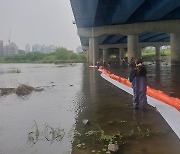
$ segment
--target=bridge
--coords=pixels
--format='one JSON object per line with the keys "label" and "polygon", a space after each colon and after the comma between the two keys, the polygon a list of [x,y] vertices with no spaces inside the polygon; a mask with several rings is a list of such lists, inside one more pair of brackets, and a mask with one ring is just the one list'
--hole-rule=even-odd
{"label": "bridge", "polygon": [[156,60],[160,60],[160,47],[164,45],[171,45],[171,59],[172,63],[180,63],[180,0],[70,0],[75,19],[75,22],[77,26],[78,32],[77,32],[80,38],[82,46],[87,50],[87,55],[89,64],[95,66],[97,61],[99,60],[99,54],[100,48],[103,52],[103,59],[107,59],[107,52],[109,49],[116,48],[118,50],[120,59],[124,57],[126,50],[129,61],[132,57],[136,58],[142,56],[142,48],[149,46],[154,46],[156,49]]}

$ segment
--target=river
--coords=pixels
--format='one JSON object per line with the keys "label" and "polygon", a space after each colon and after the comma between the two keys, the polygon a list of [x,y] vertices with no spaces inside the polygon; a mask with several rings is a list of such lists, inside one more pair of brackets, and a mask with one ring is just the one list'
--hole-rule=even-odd
{"label": "river", "polygon": [[[126,154],[139,154],[143,153],[150,154],[178,154],[180,150],[180,141],[158,112],[150,106],[145,114],[140,111],[134,113],[131,106],[132,97],[128,94],[109,83],[100,77],[100,73],[94,68],[90,68],[85,64],[62,64],[58,65],[50,64],[0,64],[0,88],[7,88],[16,87],[20,84],[28,84],[34,87],[42,87],[44,90],[40,92],[33,92],[29,95],[25,96],[19,96],[12,94],[0,97],[0,154],[71,154],[81,154],[92,153],[93,150],[103,153],[104,144],[97,140],[97,144],[92,142],[91,138],[84,137],[83,133],[87,132],[91,130],[98,131],[99,127],[107,135],[121,133],[124,138],[121,153]],[[155,87],[155,82],[161,83],[156,88],[160,87],[164,84],[167,88],[166,93],[170,89],[170,94],[179,98],[177,91],[173,90],[175,83],[169,81],[175,81],[180,78],[178,74],[173,73],[173,79],[169,76],[176,70],[169,66],[165,68],[171,71],[161,71],[166,78],[161,77],[159,82],[153,72],[156,70],[154,65],[148,65],[150,84]],[[75,129],[82,134],[78,140],[73,137]],[[88,119],[90,123],[87,126],[82,123],[83,119]],[[78,148],[77,144],[84,142],[84,148]],[[14,73],[18,69],[21,73]],[[137,136],[132,134],[138,132]],[[119,69],[113,70],[112,71],[119,71]],[[165,85],[164,81],[168,81]]]}

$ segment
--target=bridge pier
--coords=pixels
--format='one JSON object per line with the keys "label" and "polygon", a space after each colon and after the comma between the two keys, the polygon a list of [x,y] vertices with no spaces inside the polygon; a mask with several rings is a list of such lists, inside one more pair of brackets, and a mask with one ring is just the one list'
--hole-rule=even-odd
{"label": "bridge pier", "polygon": [[92,59],[92,54],[90,49],[90,45],[88,48],[88,61],[89,65],[91,65]]}
{"label": "bridge pier", "polygon": [[123,64],[122,63],[122,50],[124,49],[120,48],[119,49],[119,65]]}
{"label": "bridge pier", "polygon": [[139,54],[139,48],[138,35],[128,35],[127,45],[128,49],[128,63],[132,57],[135,58],[137,58]]}
{"label": "bridge pier", "polygon": [[139,51],[138,57],[141,58],[142,58],[142,53],[144,48],[142,47],[138,47],[140,48]]}
{"label": "bridge pier", "polygon": [[107,49],[103,49],[103,60],[106,60],[107,62]]}
{"label": "bridge pier", "polygon": [[87,48],[86,53],[87,62],[89,63],[89,48]]}
{"label": "bridge pier", "polygon": [[99,53],[99,49],[98,38],[96,37],[93,37],[89,38],[89,57],[90,65],[95,66],[96,66],[97,60],[98,62]]}
{"label": "bridge pier", "polygon": [[121,60],[125,58],[125,52],[124,48],[119,48],[119,64],[122,65],[123,61]]}
{"label": "bridge pier", "polygon": [[161,60],[160,47],[161,46],[155,46],[156,56],[156,61],[160,61]]}
{"label": "bridge pier", "polygon": [[180,61],[180,33],[172,33],[170,34],[170,38],[171,52],[171,62],[174,63],[178,63],[179,65]]}

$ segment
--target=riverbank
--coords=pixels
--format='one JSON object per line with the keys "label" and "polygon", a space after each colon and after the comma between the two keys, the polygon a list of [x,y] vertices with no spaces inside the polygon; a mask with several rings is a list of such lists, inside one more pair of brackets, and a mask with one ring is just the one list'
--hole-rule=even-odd
{"label": "riverbank", "polygon": [[[40,63],[52,63],[56,64],[67,63],[85,63],[88,61],[83,53],[79,54],[74,53],[64,48],[58,48],[55,52],[49,53],[31,52],[30,52],[23,54],[17,54],[9,56],[0,56],[0,63]],[[149,49],[147,49],[142,52],[143,60],[144,61],[155,61],[156,57],[156,55],[155,50]],[[170,61],[170,50],[165,50],[161,51],[161,60],[164,61]]]}
{"label": "riverbank", "polygon": [[30,52],[22,54],[18,54],[7,56],[1,56],[0,59],[0,63],[52,63],[56,64],[61,63],[81,63],[86,62],[86,59],[83,53],[81,54],[77,54],[64,48],[59,48],[54,52],[48,53],[34,52]]}
{"label": "riverbank", "polygon": [[[148,49],[144,49],[142,53],[143,62],[144,61],[148,62],[152,61],[156,61],[156,53],[155,49],[150,49],[152,48]],[[170,49],[163,49],[165,50],[161,50],[160,54],[161,56],[161,60],[164,61],[170,61],[171,57],[171,54]]]}

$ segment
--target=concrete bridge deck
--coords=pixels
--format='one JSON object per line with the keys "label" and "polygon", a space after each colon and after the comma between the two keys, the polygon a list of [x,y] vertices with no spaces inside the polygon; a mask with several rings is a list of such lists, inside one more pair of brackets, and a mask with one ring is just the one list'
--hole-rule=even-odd
{"label": "concrete bridge deck", "polygon": [[99,59],[99,46],[103,51],[103,59],[107,59],[107,49],[112,47],[112,45],[118,45],[120,58],[124,58],[124,52],[127,51],[128,61],[133,57],[141,57],[141,52],[142,48],[146,47],[151,45],[156,47],[156,51],[157,55],[156,59],[160,61],[160,52],[159,48],[164,45],[171,45],[171,61],[174,63],[180,63],[180,44],[177,42],[180,42],[180,0],[136,0],[138,1],[130,0],[115,0],[111,1],[105,0],[80,0],[78,1],[74,0],[70,0],[76,23],[82,46],[86,46],[87,55],[90,65],[96,65],[96,63]]}

